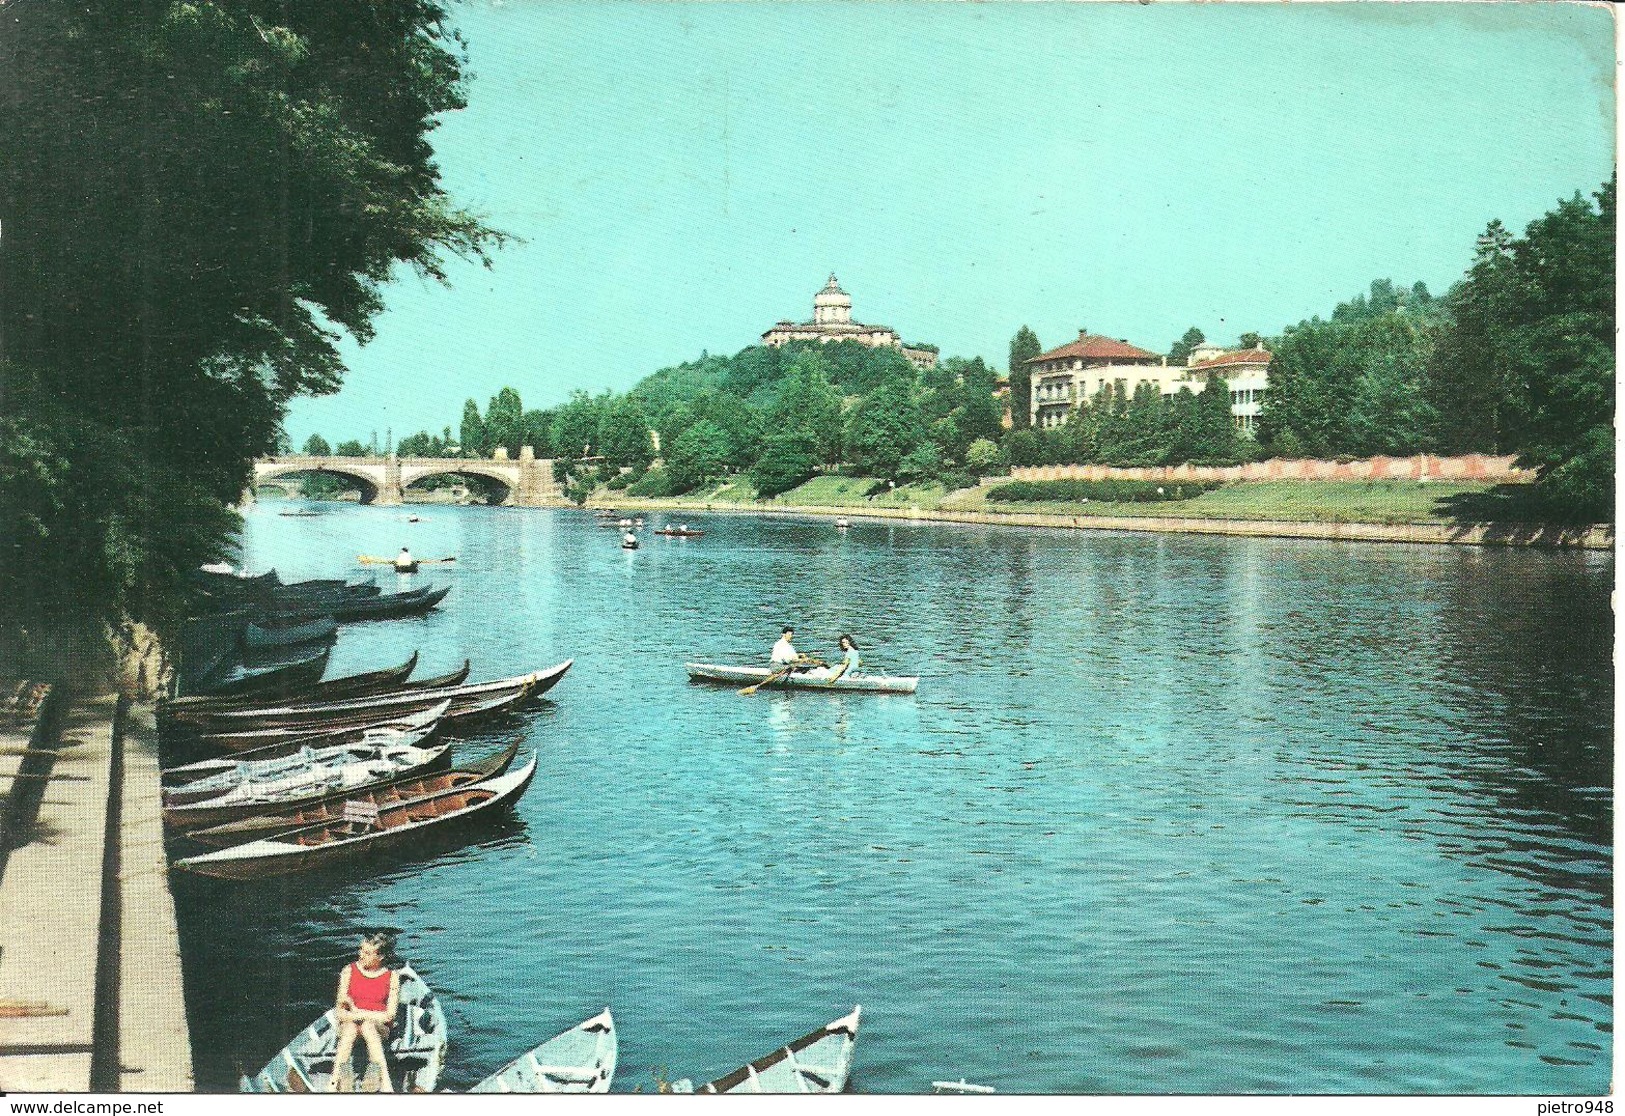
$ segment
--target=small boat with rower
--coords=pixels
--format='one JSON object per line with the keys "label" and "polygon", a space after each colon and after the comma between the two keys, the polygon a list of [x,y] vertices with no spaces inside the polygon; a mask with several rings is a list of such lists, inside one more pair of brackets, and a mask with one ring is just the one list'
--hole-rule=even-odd
{"label": "small boat with rower", "polygon": [[[409,965],[400,968],[397,1024],[392,1033],[388,1048],[399,1093],[433,1093],[444,1062],[447,1044],[447,1023],[441,1003],[421,977]],[[331,1008],[297,1036],[254,1077],[241,1077],[239,1087],[242,1093],[327,1093],[335,1068],[339,1024]],[[355,1043],[358,1052],[364,1044]]]}
{"label": "small boat with rower", "polygon": [[759,685],[769,689],[796,689],[915,694],[919,681],[918,677],[848,674],[831,681],[820,671],[793,671],[768,680],[775,672],[763,667],[730,666],[704,663],[685,663],[691,681],[736,686]]}
{"label": "small boat with rower", "polygon": [[704,529],[692,528],[685,524],[674,527],[666,527],[657,529],[652,533],[663,536],[684,538],[700,537],[705,534]]}

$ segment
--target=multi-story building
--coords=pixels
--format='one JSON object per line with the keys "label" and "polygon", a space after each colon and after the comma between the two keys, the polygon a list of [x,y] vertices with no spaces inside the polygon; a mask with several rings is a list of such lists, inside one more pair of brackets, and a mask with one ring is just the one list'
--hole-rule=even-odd
{"label": "multi-story building", "polygon": [[1185,365],[1170,365],[1165,357],[1139,348],[1125,341],[1080,331],[1078,339],[1027,361],[1031,369],[1031,423],[1039,429],[1061,426],[1079,404],[1090,402],[1103,387],[1110,383],[1122,396],[1131,397],[1142,383],[1153,383],[1162,395],[1173,395],[1183,388],[1200,393],[1214,375],[1223,375],[1230,389],[1232,415],[1239,430],[1252,432],[1267,386],[1267,369],[1272,355],[1260,345],[1253,349],[1227,350],[1209,344],[1196,347]]}
{"label": "multi-story building", "polygon": [[775,347],[796,341],[826,342],[847,340],[878,348],[885,347],[897,348],[918,368],[932,368],[938,363],[935,349],[905,345],[896,331],[887,326],[863,324],[852,320],[852,298],[839,287],[835,274],[831,274],[827,284],[814,296],[814,315],[812,320],[798,323],[783,320],[762,335],[762,344]]}

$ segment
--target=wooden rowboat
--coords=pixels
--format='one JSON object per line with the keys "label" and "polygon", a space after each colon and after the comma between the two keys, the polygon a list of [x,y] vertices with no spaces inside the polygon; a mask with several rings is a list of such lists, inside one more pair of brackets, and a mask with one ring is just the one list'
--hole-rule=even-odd
{"label": "wooden rowboat", "polygon": [[315,617],[307,621],[293,622],[268,618],[261,622],[250,622],[246,624],[242,638],[245,646],[250,649],[286,646],[325,638],[337,630],[337,622],[331,615]]}
{"label": "wooden rowboat", "polygon": [[185,788],[194,792],[215,789],[227,789],[243,781],[271,778],[314,762],[326,762],[326,758],[347,751],[360,757],[369,748],[416,745],[428,739],[438,728],[443,709],[437,707],[409,720],[370,727],[353,741],[325,742],[318,745],[302,744],[297,747],[278,746],[224,757],[203,760],[161,770],[161,780],[171,788]]}
{"label": "wooden rowboat", "polygon": [[175,867],[198,874],[233,880],[254,879],[326,866],[347,859],[374,855],[418,841],[427,835],[491,817],[520,798],[535,775],[537,758],[534,752],[524,766],[492,778],[394,805],[369,807],[349,799],[342,820],[324,822],[197,856],[175,860]]}
{"label": "wooden rowboat", "polygon": [[[389,1045],[396,1089],[403,1093],[431,1093],[435,1089],[445,1057],[447,1039],[445,1014],[437,998],[409,965],[399,969],[399,992],[396,1022]],[[326,1093],[334,1070],[339,1025],[331,1008],[297,1036],[256,1075],[240,1079],[241,1093]],[[357,1040],[352,1056],[366,1057],[364,1044]]]}
{"label": "wooden rowboat", "polygon": [[454,687],[464,683],[472,667],[468,659],[456,671],[409,682],[403,681],[416,666],[418,657],[416,651],[410,659],[399,666],[319,683],[297,691],[270,696],[242,699],[182,698],[158,705],[159,718],[176,722],[194,721],[203,713],[264,707],[273,704],[313,704],[379,695],[390,692],[403,692]]}
{"label": "wooden rowboat", "polygon": [[[271,728],[242,731],[209,732],[195,738],[201,746],[236,752],[257,751],[276,745],[288,746],[300,741],[314,745],[318,742],[335,743],[359,739],[367,729],[387,723],[362,714],[359,720],[344,719],[306,724],[294,724]],[[451,712],[441,719],[450,721],[454,712],[458,720],[467,721],[513,708],[526,699],[524,691],[499,691],[483,696],[455,701]],[[403,716],[417,716],[429,713],[432,708],[416,710]]]}
{"label": "wooden rowboat", "polygon": [[228,673],[218,674],[193,687],[200,694],[206,696],[238,697],[277,692],[314,685],[325,671],[331,649],[331,641],[318,646],[314,653],[300,659],[259,670],[238,669]]}
{"label": "wooden rowboat", "polygon": [[223,790],[203,791],[189,785],[164,793],[163,821],[176,831],[212,826],[261,814],[293,809],[305,804],[349,796],[405,776],[425,773],[448,762],[450,745],[424,746],[365,741],[353,748],[335,749],[326,757],[264,779],[244,779]]}
{"label": "wooden rowboat", "polygon": [[[297,700],[324,701],[365,695],[385,690],[402,683],[416,667],[419,654],[415,651],[407,661],[399,666],[312,684],[303,690],[270,695],[272,700],[282,701]],[[184,719],[188,712],[245,707],[252,704],[267,704],[266,699],[190,696],[158,702],[156,709],[160,719],[171,718]]]}
{"label": "wooden rowboat", "polygon": [[304,617],[311,614],[330,613],[340,622],[398,618],[427,612],[437,606],[451,591],[451,586],[436,589],[423,588],[369,598],[319,604],[313,607],[298,607],[278,610],[279,615]]}
{"label": "wooden rowboat", "polygon": [[671,537],[699,537],[705,534],[704,530],[698,529],[662,528],[654,530],[653,534]]}
{"label": "wooden rowboat", "polygon": [[518,743],[514,742],[504,749],[479,759],[464,762],[449,770],[425,774],[412,774],[354,793],[340,794],[293,809],[255,816],[192,831],[187,837],[195,842],[216,847],[225,847],[318,824],[342,821],[347,801],[365,802],[380,807],[408,802],[486,780],[507,770],[518,751]]}
{"label": "wooden rowboat", "polygon": [[849,1078],[861,1012],[861,1004],[849,1014],[826,1025],[765,1056],[697,1089],[686,1078],[674,1084],[673,1093],[753,1094],[782,1093],[841,1093]]}
{"label": "wooden rowboat", "polygon": [[606,1010],[536,1047],[474,1086],[470,1093],[608,1093],[614,1074],[617,1060],[617,1037],[611,1012]]}
{"label": "wooden rowboat", "polygon": [[547,692],[572,665],[572,659],[553,667],[505,679],[426,690],[405,690],[332,702],[305,703],[205,712],[197,720],[209,733],[278,728],[306,727],[309,732],[426,709],[449,697],[453,703],[445,718],[449,720],[464,716],[485,698],[511,696],[518,700]]}
{"label": "wooden rowboat", "polygon": [[[866,692],[911,694],[916,692],[919,677],[889,676],[857,674],[842,675],[832,683],[818,675],[799,671],[777,678],[765,688],[774,689],[842,690]],[[686,663],[685,667],[692,681],[737,686],[759,685],[772,673],[769,669],[760,667],[727,666],[701,663]]]}

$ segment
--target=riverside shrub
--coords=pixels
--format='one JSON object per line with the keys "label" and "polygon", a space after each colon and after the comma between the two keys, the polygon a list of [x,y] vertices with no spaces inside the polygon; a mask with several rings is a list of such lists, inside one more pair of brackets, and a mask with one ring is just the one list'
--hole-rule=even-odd
{"label": "riverside shrub", "polygon": [[1052,481],[1017,481],[991,488],[986,497],[989,502],[1130,502],[1134,503],[1184,500],[1221,487],[1223,482],[1213,481],[1189,481],[1167,482],[1123,480],[1056,480]]}

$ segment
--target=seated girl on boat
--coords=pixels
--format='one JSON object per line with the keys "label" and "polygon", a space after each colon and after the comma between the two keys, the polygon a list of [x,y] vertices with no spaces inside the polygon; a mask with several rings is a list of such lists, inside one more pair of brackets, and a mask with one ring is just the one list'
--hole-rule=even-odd
{"label": "seated girl on boat", "polygon": [[351,1059],[356,1037],[361,1037],[369,1055],[369,1073],[376,1067],[379,1077],[379,1092],[393,1092],[385,1051],[387,1038],[397,1012],[399,997],[399,974],[387,966],[393,944],[393,936],[385,932],[372,932],[363,937],[359,945],[357,960],[346,966],[339,978],[335,1006],[339,1029],[334,1066],[329,1085],[331,1091],[353,1092],[354,1078]]}
{"label": "seated girl on boat", "polygon": [[806,672],[806,677],[822,681],[830,685],[843,676],[855,674],[861,665],[861,656],[854,639],[850,634],[842,634],[838,642],[843,654],[841,661],[833,666],[818,666]]}

